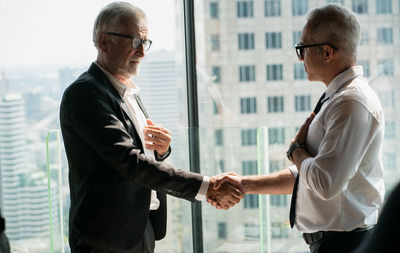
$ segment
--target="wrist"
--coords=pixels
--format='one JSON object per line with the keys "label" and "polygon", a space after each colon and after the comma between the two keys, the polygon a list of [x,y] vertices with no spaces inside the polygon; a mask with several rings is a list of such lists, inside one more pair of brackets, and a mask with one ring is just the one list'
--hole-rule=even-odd
{"label": "wrist", "polygon": [[301,143],[297,142],[293,142],[290,146],[287,152],[286,153],[287,157],[289,160],[289,161],[293,162],[293,155],[294,151],[298,150],[299,149],[305,149],[304,145]]}

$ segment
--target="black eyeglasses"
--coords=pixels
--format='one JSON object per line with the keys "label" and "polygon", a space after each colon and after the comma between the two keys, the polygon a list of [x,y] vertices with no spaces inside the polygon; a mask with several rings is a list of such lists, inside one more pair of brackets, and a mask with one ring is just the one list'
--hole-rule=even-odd
{"label": "black eyeglasses", "polygon": [[143,46],[144,51],[148,51],[151,46],[152,42],[150,39],[141,39],[141,38],[137,36],[133,36],[127,35],[111,32],[105,32],[105,34],[121,37],[128,38],[132,39],[132,47],[134,50],[138,49],[142,44]]}
{"label": "black eyeglasses", "polygon": [[338,50],[338,48],[329,43],[325,42],[325,43],[312,44],[304,45],[301,43],[299,43],[295,44],[296,53],[298,57],[302,59],[304,56],[304,48],[315,47],[320,46],[327,45],[333,48],[333,49]]}

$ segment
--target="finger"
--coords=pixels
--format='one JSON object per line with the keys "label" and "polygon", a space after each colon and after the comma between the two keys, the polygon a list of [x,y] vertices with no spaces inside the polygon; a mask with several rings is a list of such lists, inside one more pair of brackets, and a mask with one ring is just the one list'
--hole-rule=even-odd
{"label": "finger", "polygon": [[149,119],[147,119],[147,124],[150,125],[156,125]]}
{"label": "finger", "polygon": [[158,138],[167,141],[171,139],[171,137],[170,135],[163,132],[164,131],[156,130],[147,128],[143,130],[145,134],[145,136],[152,138]]}
{"label": "finger", "polygon": [[225,182],[230,184],[236,187],[239,187],[240,189],[240,184],[234,176],[228,174],[226,175],[222,178],[218,180],[217,179],[216,185],[219,186],[215,189],[218,189],[224,182],[225,184]]}
{"label": "finger", "polygon": [[236,189],[236,190],[232,192],[232,196],[234,196],[234,197],[239,199],[239,200],[244,198],[245,194],[243,193],[241,189]]}

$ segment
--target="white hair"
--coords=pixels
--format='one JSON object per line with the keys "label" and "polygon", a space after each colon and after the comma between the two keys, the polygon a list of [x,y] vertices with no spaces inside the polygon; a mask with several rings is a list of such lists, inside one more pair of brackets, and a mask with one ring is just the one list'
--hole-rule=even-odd
{"label": "white hair", "polygon": [[131,18],[139,20],[140,19],[146,19],[145,13],[139,8],[129,3],[125,2],[113,2],[104,7],[100,12],[96,18],[94,25],[93,34],[93,40],[94,44],[98,49],[98,42],[99,34],[103,32],[117,32],[119,27],[126,18]]}
{"label": "white hair", "polygon": [[310,36],[317,43],[321,43],[328,42],[342,51],[356,59],[358,47],[360,40],[360,25],[355,14],[350,10],[337,4],[329,4],[322,7],[312,9],[307,16],[307,25]]}

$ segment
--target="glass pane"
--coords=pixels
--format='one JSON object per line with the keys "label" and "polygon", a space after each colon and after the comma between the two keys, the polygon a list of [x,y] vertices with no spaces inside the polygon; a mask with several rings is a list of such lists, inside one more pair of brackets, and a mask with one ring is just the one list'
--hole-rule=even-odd
{"label": "glass pane", "polygon": [[[389,128],[386,137],[386,166],[391,168],[392,178],[385,178],[388,192],[400,174],[396,153],[399,123],[395,115],[399,107],[397,87],[400,56],[398,51],[400,27],[393,13],[381,14],[371,13],[370,3],[375,5],[375,1],[353,0],[336,1],[282,1],[282,16],[274,14],[265,8],[278,1],[254,1],[254,16],[250,19],[244,19],[236,15],[238,1],[219,1],[220,14],[218,23],[211,20],[200,11],[209,3],[198,0],[196,4],[196,23],[200,30],[196,30],[198,56],[197,69],[202,73],[208,70],[209,75],[212,66],[217,65],[221,67],[221,80],[216,90],[212,82],[202,77],[198,77],[199,97],[203,99],[200,104],[200,125],[204,134],[201,146],[201,167],[204,174],[211,175],[221,172],[218,165],[220,160],[224,160],[224,171],[234,171],[238,173],[248,173],[246,162],[259,159],[257,153],[260,143],[254,143],[251,130],[266,127],[265,133],[271,172],[285,168],[289,165],[284,155],[290,141],[316,104],[325,87],[322,83],[317,84],[309,82],[302,62],[298,61],[293,45],[299,41],[300,32],[305,22],[305,14],[313,8],[332,2],[339,3],[358,12],[363,34],[363,42],[359,49],[358,61],[363,67],[370,84],[377,92],[385,109]],[[205,252],[309,252],[308,248],[297,231],[289,228],[288,222],[290,196],[258,196],[258,200],[252,195],[243,200],[239,205],[224,213],[205,206],[203,221]],[[254,33],[254,50],[239,50],[237,42],[239,33]],[[256,97],[257,101],[257,112],[249,114],[242,113],[242,104],[240,98]],[[224,131],[224,143],[220,146],[213,145],[208,136],[221,127]],[[217,52],[211,50],[207,37],[214,33],[220,34],[221,50]],[[220,237],[207,231],[217,231],[218,223],[226,224],[226,237]],[[255,78],[249,83],[246,66],[254,66]],[[281,47],[274,47],[274,34],[281,34]],[[218,115],[213,114],[214,104],[210,101],[216,101],[221,109]],[[389,43],[378,43],[379,28],[385,28],[381,34],[382,40]],[[259,219],[260,212],[264,215],[263,219]],[[270,239],[270,250],[266,246]]]}
{"label": "glass pane", "polygon": [[[73,0],[67,1],[28,0],[14,1],[0,1],[0,30],[8,36],[0,40],[0,166],[1,173],[0,192],[0,209],[6,220],[7,226],[6,233],[10,240],[13,253],[27,252],[32,253],[69,252],[68,239],[68,222],[70,201],[68,182],[68,169],[62,142],[57,144],[56,131],[49,136],[50,178],[47,177],[46,146],[47,129],[59,129],[58,111],[63,91],[96,60],[97,53],[92,41],[92,31],[95,18],[101,9],[112,0],[84,1]],[[163,1],[151,0],[140,0],[133,2],[146,13],[149,27],[149,37],[153,43],[142,63],[140,75],[134,80],[141,89],[141,98],[153,122],[159,123],[173,132],[171,157],[166,161],[181,169],[189,169],[188,162],[186,88],[184,68],[183,32],[183,12],[182,1],[167,0]],[[167,235],[163,240],[156,243],[156,252],[192,252],[191,203],[180,199],[168,197],[168,214]],[[209,17],[218,18],[218,5],[215,1],[207,6],[212,9]],[[58,150],[60,146],[61,175],[58,169]],[[57,180],[60,174],[62,179],[62,184]],[[51,221],[49,215],[51,207]]]}

